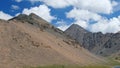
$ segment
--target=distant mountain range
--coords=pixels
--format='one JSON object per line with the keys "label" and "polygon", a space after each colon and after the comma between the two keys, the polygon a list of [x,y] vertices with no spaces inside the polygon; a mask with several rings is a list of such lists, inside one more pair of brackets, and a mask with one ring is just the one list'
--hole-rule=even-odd
{"label": "distant mountain range", "polygon": [[80,43],[78,44],[82,44],[80,45],[85,48],[86,49],[87,49],[91,52],[98,55],[105,56],[113,56],[117,55],[119,58],[120,54],[120,32],[113,34],[115,33],[110,33],[102,34],[101,32],[95,33],[90,32],[84,29],[76,24],[74,24],[68,28],[65,32],[65,33],[74,39]]}

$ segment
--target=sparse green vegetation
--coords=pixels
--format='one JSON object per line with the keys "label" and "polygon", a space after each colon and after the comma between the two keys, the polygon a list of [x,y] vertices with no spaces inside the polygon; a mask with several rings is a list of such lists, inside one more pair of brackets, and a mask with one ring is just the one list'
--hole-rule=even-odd
{"label": "sparse green vegetation", "polygon": [[85,66],[75,65],[49,65],[45,66],[31,67],[23,67],[26,68],[112,68],[116,66],[119,66],[120,64],[120,62],[118,62],[112,58],[108,57],[107,59],[110,61],[106,64],[100,65],[89,65]]}
{"label": "sparse green vegetation", "polygon": [[32,67],[24,67],[27,68],[111,68],[113,67],[107,66],[84,66],[72,65],[74,66],[68,65],[53,65],[49,66],[44,66]]}
{"label": "sparse green vegetation", "polygon": [[110,63],[111,67],[112,66],[120,65],[120,62],[116,61],[117,60],[112,60]]}
{"label": "sparse green vegetation", "polygon": [[113,68],[109,66],[85,66],[83,67],[79,67],[82,68]]}
{"label": "sparse green vegetation", "polygon": [[109,61],[109,65],[113,66],[120,65],[120,62],[117,61],[113,58],[109,57],[108,59]]}

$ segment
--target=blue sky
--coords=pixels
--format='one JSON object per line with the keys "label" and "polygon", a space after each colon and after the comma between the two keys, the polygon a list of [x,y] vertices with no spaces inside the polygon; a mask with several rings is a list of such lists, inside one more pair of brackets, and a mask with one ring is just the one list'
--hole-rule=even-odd
{"label": "blue sky", "polygon": [[29,15],[30,13],[34,13],[54,25],[62,30],[63,30],[67,29],[70,25],[75,24],[77,24],[86,29],[92,32],[112,33],[116,33],[116,32],[120,31],[120,0],[1,0],[0,3],[0,18],[3,19],[7,20],[22,13],[22,14],[26,14]]}

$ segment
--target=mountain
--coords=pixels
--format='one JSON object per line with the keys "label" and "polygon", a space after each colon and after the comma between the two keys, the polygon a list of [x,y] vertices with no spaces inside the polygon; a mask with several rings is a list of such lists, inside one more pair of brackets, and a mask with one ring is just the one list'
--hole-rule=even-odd
{"label": "mountain", "polygon": [[115,33],[111,33],[103,34],[101,32],[95,33],[89,32],[84,29],[81,27],[75,24],[74,24],[68,28],[68,29],[64,32],[72,38],[79,42],[80,45],[81,43],[82,47],[85,47],[83,48],[87,49],[93,53],[99,55],[104,56],[108,56],[115,55],[117,53],[119,57],[120,55],[120,41],[119,43],[120,39],[120,33],[119,32],[114,34]]}
{"label": "mountain", "polygon": [[83,39],[84,35],[89,31],[87,31],[81,27],[75,24],[74,24],[69,27],[71,28],[69,28],[64,32],[71,37],[76,40],[80,40],[77,42],[82,43],[83,41]]}
{"label": "mountain", "polygon": [[32,13],[32,14],[29,15],[21,14],[7,21],[3,20],[0,20],[0,68],[23,68],[23,66],[31,66],[50,65],[55,64],[62,65],[67,65],[72,64],[72,65],[76,64],[81,65],[90,65],[101,64],[105,62],[105,61],[103,58],[96,56],[85,49],[74,40],[69,37],[62,31],[52,25],[36,15]]}

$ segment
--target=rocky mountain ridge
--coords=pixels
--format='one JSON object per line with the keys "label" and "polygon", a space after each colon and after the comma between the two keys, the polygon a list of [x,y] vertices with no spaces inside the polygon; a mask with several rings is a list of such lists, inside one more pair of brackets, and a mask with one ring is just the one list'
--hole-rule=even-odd
{"label": "rocky mountain ridge", "polygon": [[[119,32],[114,34],[115,33],[111,33],[103,34],[101,32],[95,33],[90,32],[75,24],[74,24],[68,28],[65,32],[65,33],[80,43],[82,46],[83,47],[87,49],[93,53],[99,55],[106,56],[110,56],[120,51],[120,41],[119,43],[120,39],[120,33]],[[120,54],[119,55],[120,57]]]}

